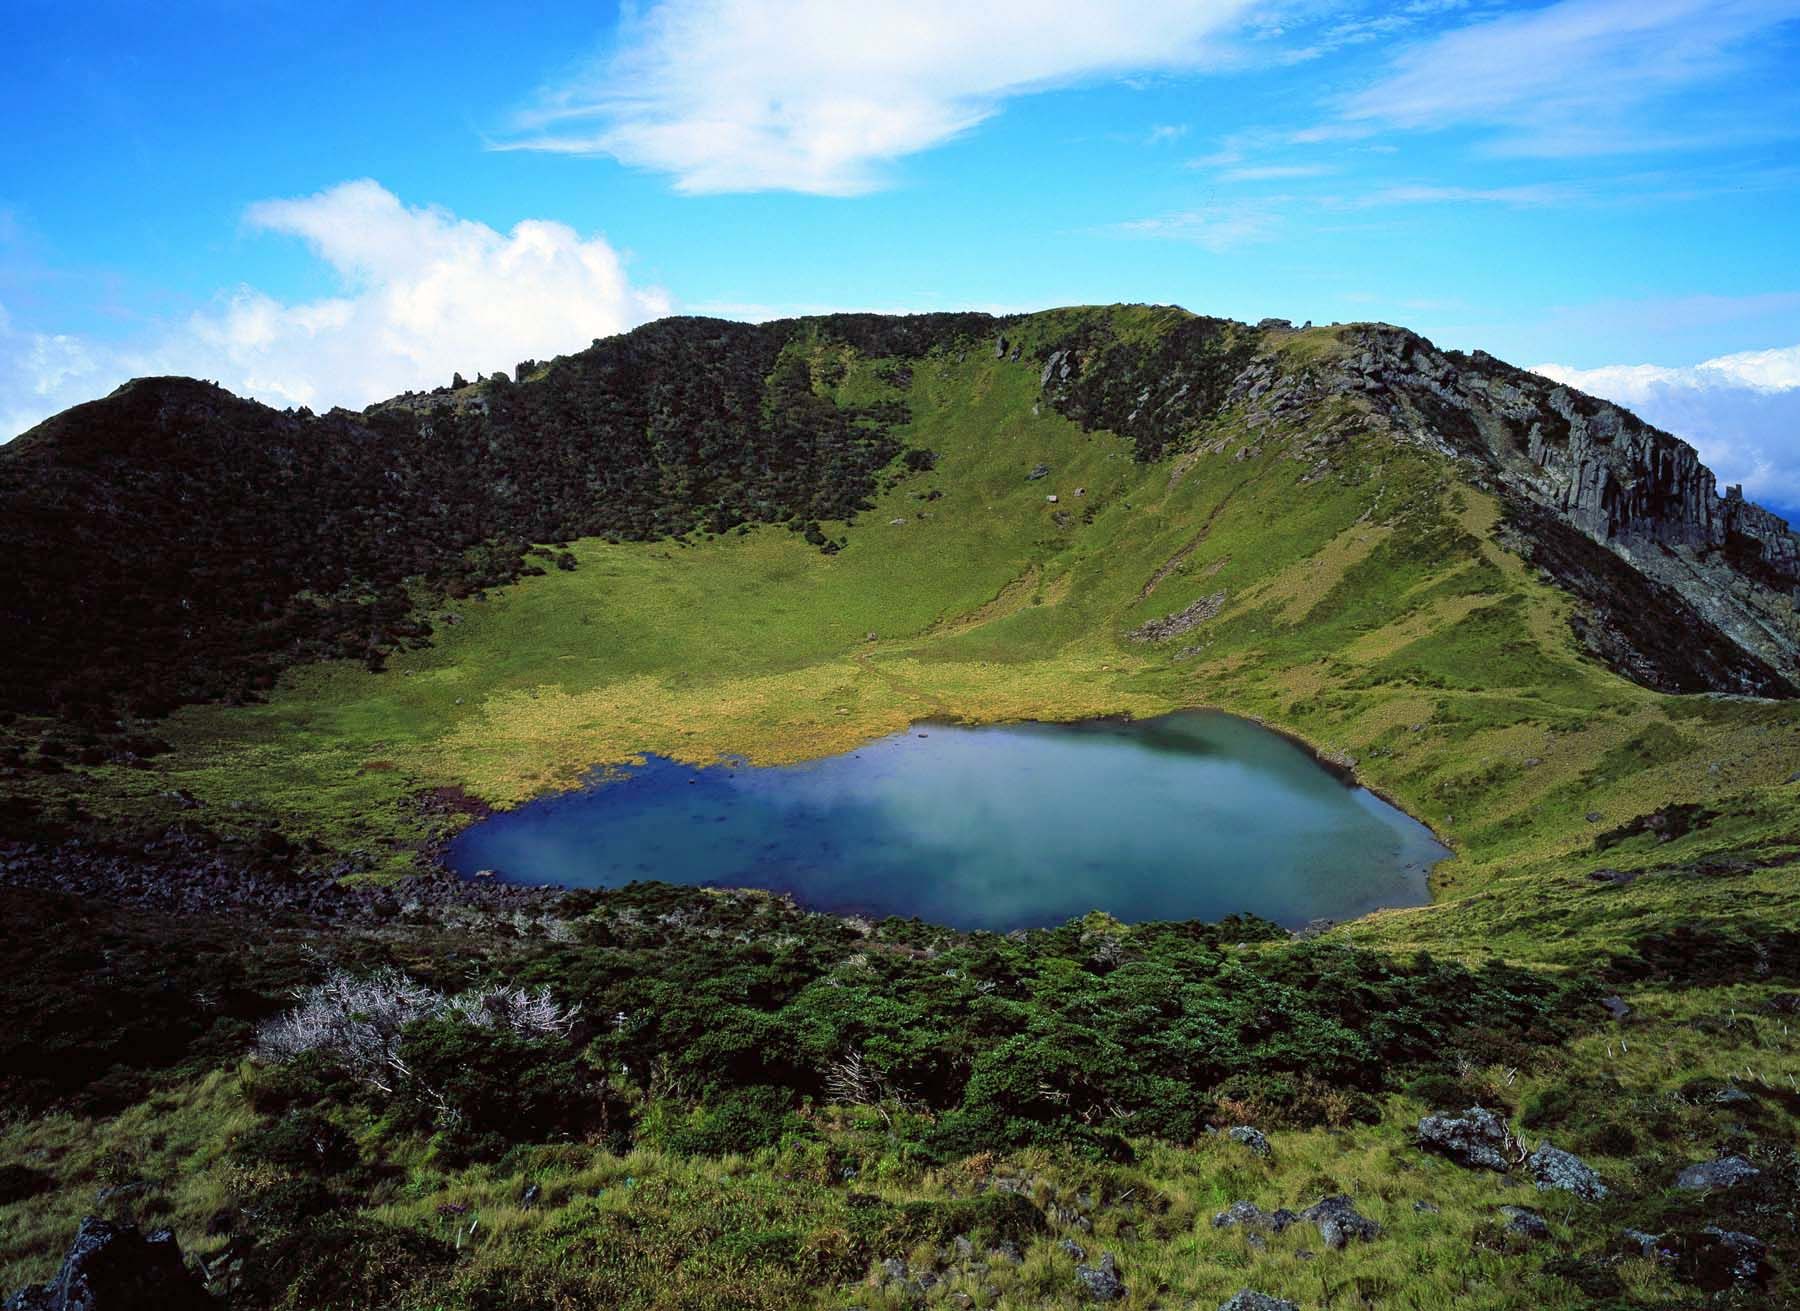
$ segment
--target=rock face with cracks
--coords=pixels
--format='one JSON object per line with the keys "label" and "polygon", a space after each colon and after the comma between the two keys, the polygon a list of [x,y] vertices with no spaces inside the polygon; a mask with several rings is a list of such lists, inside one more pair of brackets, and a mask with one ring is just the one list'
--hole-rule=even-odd
{"label": "rock face with cracks", "polygon": [[167,1229],[145,1234],[136,1228],[89,1216],[83,1220],[76,1237],[55,1277],[45,1284],[23,1288],[5,1303],[5,1311],[205,1311],[218,1305],[207,1293],[199,1276],[185,1264],[175,1236]]}

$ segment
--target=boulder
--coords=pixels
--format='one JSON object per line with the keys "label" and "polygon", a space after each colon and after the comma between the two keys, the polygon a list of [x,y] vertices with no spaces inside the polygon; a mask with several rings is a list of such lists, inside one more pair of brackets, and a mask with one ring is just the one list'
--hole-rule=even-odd
{"label": "boulder", "polygon": [[1103,1253],[1097,1265],[1077,1265],[1076,1278],[1086,1296],[1094,1301],[1113,1301],[1124,1297],[1127,1291],[1126,1287],[1118,1276],[1115,1259],[1112,1253]]}
{"label": "boulder", "polygon": [[1613,1020],[1622,1022],[1632,1014],[1632,1007],[1619,996],[1613,995],[1602,999],[1600,1004],[1608,1013]]}
{"label": "boulder", "polygon": [[1315,1225],[1328,1248],[1341,1251],[1351,1240],[1371,1241],[1381,1233],[1380,1226],[1357,1212],[1347,1196],[1337,1195],[1324,1198],[1301,1213],[1300,1218]]}
{"label": "boulder", "polygon": [[1264,1212],[1256,1205],[1246,1200],[1239,1200],[1213,1218],[1213,1226],[1220,1229],[1239,1228],[1249,1232],[1281,1232],[1301,1217],[1286,1208],[1280,1208],[1273,1212]]}
{"label": "boulder", "polygon": [[1296,1303],[1254,1290],[1244,1289],[1219,1306],[1218,1311],[1300,1311]]}
{"label": "boulder", "polygon": [[1467,1109],[1458,1116],[1440,1114],[1424,1116],[1419,1123],[1416,1140],[1421,1148],[1443,1155],[1464,1168],[1489,1170],[1506,1173],[1513,1163],[1509,1153],[1513,1141],[1505,1120],[1494,1111],[1476,1106]]}
{"label": "boulder", "polygon": [[1586,1201],[1598,1201],[1608,1196],[1608,1190],[1596,1172],[1581,1159],[1541,1141],[1537,1148],[1526,1161],[1526,1167],[1540,1191],[1567,1191]]}
{"label": "boulder", "polygon": [[1272,1148],[1265,1134],[1253,1127],[1245,1125],[1238,1125],[1227,1130],[1227,1137],[1249,1149],[1254,1155],[1265,1159],[1272,1156]]}
{"label": "boulder", "polygon": [[1551,1236],[1549,1225],[1541,1213],[1530,1208],[1511,1205],[1499,1207],[1500,1213],[1506,1220],[1506,1230],[1534,1241],[1546,1239]]}
{"label": "boulder", "polygon": [[1711,1190],[1731,1188],[1759,1175],[1761,1171],[1743,1157],[1731,1155],[1710,1161],[1690,1165],[1680,1172],[1675,1183],[1676,1188],[1684,1190]]}
{"label": "boulder", "polygon": [[197,1273],[186,1266],[174,1235],[166,1229],[144,1235],[136,1226],[116,1224],[94,1216],[83,1219],[76,1237],[55,1277],[46,1284],[24,1287],[5,1303],[5,1311],[204,1311],[217,1307]]}

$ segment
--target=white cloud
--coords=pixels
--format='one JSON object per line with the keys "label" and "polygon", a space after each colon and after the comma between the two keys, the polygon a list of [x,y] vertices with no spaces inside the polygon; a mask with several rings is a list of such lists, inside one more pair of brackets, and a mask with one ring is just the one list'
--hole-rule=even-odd
{"label": "white cloud", "polygon": [[499,147],[599,155],[675,175],[677,190],[695,193],[788,190],[825,195],[857,195],[881,186],[889,163],[952,139],[994,114],[1008,97],[1101,77],[1201,66],[1214,54],[1213,44],[1253,0],[1114,0],[1107,5],[1068,0],[736,0],[661,0],[642,14],[622,20],[617,49],[565,85],[542,91],[537,107],[520,116],[521,135]]}
{"label": "white cloud", "polygon": [[[1562,0],[1554,4],[1479,21],[1410,46],[1398,54],[1380,80],[1347,101],[1347,119],[1415,130],[1474,124],[1498,130],[1497,147],[1517,153],[1569,155],[1692,144],[1716,136],[1718,128],[1653,116],[1669,96],[1749,67],[1766,49],[1777,27],[1800,16],[1800,0]],[[1750,125],[1739,121],[1729,131],[1741,132]]]}
{"label": "white cloud", "polygon": [[338,275],[342,293],[322,300],[288,303],[248,287],[223,295],[215,306],[124,348],[10,327],[0,316],[0,438],[7,438],[62,407],[103,394],[129,377],[153,373],[185,373],[216,380],[230,389],[275,405],[361,406],[401,391],[442,385],[455,370],[473,374],[511,368],[520,360],[567,352],[668,311],[663,294],[632,287],[617,252],[601,237],[584,238],[564,224],[527,219],[505,233],[433,207],[407,207],[377,183],[366,180],[345,183],[310,197],[265,202],[251,207],[246,219],[254,228],[300,238]]}
{"label": "white cloud", "polygon": [[1286,180],[1322,176],[1336,171],[1333,166],[1318,164],[1290,164],[1286,165],[1262,165],[1231,167],[1220,173],[1221,180],[1231,182]]}
{"label": "white cloud", "polygon": [[1555,364],[1536,365],[1534,371],[1568,385],[1626,406],[1650,422],[1691,442],[1724,484],[1742,483],[1751,498],[1762,498],[1782,507],[1800,508],[1800,344],[1792,347],[1734,353],[1680,368],[1649,365],[1615,365],[1582,370]]}
{"label": "white cloud", "polygon": [[1486,188],[1407,184],[1385,187],[1361,196],[1338,202],[1350,208],[1368,208],[1403,205],[1436,204],[1495,204],[1517,208],[1534,208],[1568,204],[1580,198],[1581,193],[1573,188],[1552,184],[1529,184]]}
{"label": "white cloud", "polygon": [[1213,205],[1114,224],[1110,231],[1126,236],[1178,241],[1198,245],[1214,254],[1272,238],[1283,223],[1277,207],[1286,197],[1270,197],[1266,203]]}
{"label": "white cloud", "polygon": [[0,441],[5,441],[63,407],[72,399],[85,399],[82,381],[98,367],[89,348],[76,337],[25,330],[14,326],[4,307],[0,305]]}

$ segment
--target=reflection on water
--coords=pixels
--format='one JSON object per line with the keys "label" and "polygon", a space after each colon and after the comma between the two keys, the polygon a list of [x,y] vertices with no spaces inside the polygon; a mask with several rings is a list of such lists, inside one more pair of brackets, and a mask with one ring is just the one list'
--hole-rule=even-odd
{"label": "reflection on water", "polygon": [[926,724],[840,756],[789,766],[755,768],[736,762],[696,769],[656,756],[582,790],[542,799],[473,825],[452,843],[449,862],[464,875],[488,869],[507,881],[607,887],[643,880],[781,890],[817,910],[911,916],[961,928],[1003,930],[1054,924],[1099,908],[1127,921],[1210,918],[1248,911],[1290,926],[1426,901],[1425,871],[1447,852],[1424,827],[1363,789],[1347,786],[1292,742],[1251,722],[1215,712],[1184,712],[1149,720],[961,727]]}

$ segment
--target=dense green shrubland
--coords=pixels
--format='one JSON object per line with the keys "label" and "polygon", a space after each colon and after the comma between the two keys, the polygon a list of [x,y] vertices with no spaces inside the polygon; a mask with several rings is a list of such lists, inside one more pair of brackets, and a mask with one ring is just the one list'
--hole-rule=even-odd
{"label": "dense green shrubland", "polygon": [[[1024,935],[953,935],[900,922],[856,928],[758,897],[734,898],[655,884],[566,899],[577,943],[533,945],[506,967],[525,985],[546,985],[585,1022],[564,1032],[522,1032],[447,1010],[405,1022],[379,1072],[362,1074],[360,1100],[380,1106],[394,1130],[439,1132],[441,1148],[461,1158],[500,1156],[509,1144],[583,1137],[623,1147],[638,1129],[666,1150],[715,1156],[773,1146],[806,1128],[806,1108],[834,1102],[886,1108],[920,1160],[948,1161],[983,1151],[1056,1144],[1097,1156],[1129,1157],[1128,1137],[1191,1142],[1225,1119],[1301,1125],[1375,1118],[1377,1096],[1460,1059],[1496,1060],[1564,1039],[1595,1000],[1587,987],[1492,963],[1478,971],[1422,956],[1406,961],[1329,942],[1291,942],[1282,930],[1254,920],[1124,927],[1101,917]],[[307,1069],[270,1071],[284,1105],[338,1103],[355,1058],[325,1043],[310,1051]],[[265,1041],[277,1060],[295,1049]],[[395,975],[373,989],[403,987]]]}

